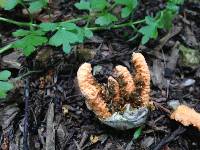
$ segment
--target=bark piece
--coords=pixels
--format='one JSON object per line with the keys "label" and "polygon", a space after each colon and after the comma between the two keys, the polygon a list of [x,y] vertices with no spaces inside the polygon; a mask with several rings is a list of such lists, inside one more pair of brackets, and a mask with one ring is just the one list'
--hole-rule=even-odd
{"label": "bark piece", "polygon": [[46,144],[46,150],[55,150],[55,136],[54,121],[54,103],[50,103],[49,106],[47,114],[47,129],[46,133],[47,131]]}

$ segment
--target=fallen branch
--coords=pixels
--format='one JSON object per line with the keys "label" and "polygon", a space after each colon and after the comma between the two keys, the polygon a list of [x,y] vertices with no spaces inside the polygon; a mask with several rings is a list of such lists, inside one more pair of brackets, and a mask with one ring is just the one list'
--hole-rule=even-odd
{"label": "fallen branch", "polygon": [[177,137],[182,134],[186,131],[186,128],[185,128],[181,126],[179,126],[179,128],[174,131],[160,141],[158,144],[153,150],[158,150],[162,149],[163,146],[167,144],[176,139],[176,137]]}

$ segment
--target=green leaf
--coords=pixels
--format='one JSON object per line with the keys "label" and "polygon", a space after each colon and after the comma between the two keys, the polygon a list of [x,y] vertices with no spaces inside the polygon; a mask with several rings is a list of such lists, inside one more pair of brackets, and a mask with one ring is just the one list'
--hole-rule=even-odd
{"label": "green leaf", "polygon": [[106,13],[105,15],[98,17],[95,21],[95,23],[100,25],[101,26],[108,25],[112,23],[113,22],[118,21],[117,17],[109,13]]}
{"label": "green leaf", "polygon": [[71,49],[69,44],[71,43],[71,44],[75,43],[79,41],[78,37],[75,33],[68,31],[64,29],[62,29],[58,30],[51,38],[50,37],[49,44],[58,47],[56,46],[61,46],[62,44],[63,48],[64,53],[65,52],[69,52],[70,50]]}
{"label": "green leaf", "polygon": [[158,35],[157,27],[154,25],[148,25],[143,27],[138,31],[144,35],[150,37],[148,38],[152,38],[156,39]]}
{"label": "green leaf", "polygon": [[139,32],[143,34],[142,43],[142,44],[146,44],[149,40],[151,38],[156,39],[158,35],[157,27],[156,24],[151,24],[153,25],[148,25],[141,28],[140,28]]}
{"label": "green leaf", "polygon": [[76,24],[67,22],[63,22],[59,25],[62,27],[66,29],[67,30],[76,30],[80,27],[76,26]]}
{"label": "green leaf", "polygon": [[138,127],[134,133],[133,138],[134,140],[138,139],[141,135],[142,129],[142,127],[139,127],[139,129]]}
{"label": "green leaf", "polygon": [[141,40],[143,46],[145,44],[150,40],[150,37],[144,35],[142,38],[142,42]]}
{"label": "green leaf", "polygon": [[152,25],[156,23],[155,19],[150,16],[146,16],[145,19],[145,20],[148,25]]}
{"label": "green leaf", "polygon": [[21,37],[29,35],[43,35],[46,33],[41,30],[36,30],[32,31],[20,29],[12,33],[13,35],[13,36],[17,37]]}
{"label": "green leaf", "polygon": [[82,43],[85,37],[89,38],[93,36],[93,32],[86,28],[81,28],[76,25],[77,24],[67,22],[63,22],[58,25],[58,31],[49,39],[49,43],[50,45],[58,47],[58,46],[62,46],[65,53],[69,53],[71,49],[71,44]]}
{"label": "green leaf", "polygon": [[85,35],[84,30],[82,29],[78,29],[77,31],[77,35],[78,41],[76,42],[80,43],[83,43]]}
{"label": "green leaf", "polygon": [[6,10],[10,10],[14,8],[20,1],[21,0],[1,0],[1,7],[2,7]]}
{"label": "green leaf", "polygon": [[86,28],[84,28],[84,33],[85,37],[89,38],[93,37],[93,32],[90,30]]}
{"label": "green leaf", "polygon": [[1,91],[0,89],[0,99],[5,98],[6,98],[6,92],[5,91]]}
{"label": "green leaf", "polygon": [[28,9],[29,9],[30,13],[34,13],[39,12],[42,8],[46,7],[47,3],[45,0],[38,0],[33,2],[32,2],[28,5],[30,5]]}
{"label": "green leaf", "polygon": [[136,7],[138,4],[137,0],[115,0],[115,3],[118,4],[124,5],[128,7],[132,10],[135,8],[136,8]]}
{"label": "green leaf", "polygon": [[49,44],[54,46],[58,46],[62,45],[66,43],[74,43],[78,41],[78,38],[76,34],[72,32],[70,32],[64,29],[62,29],[58,30],[51,38],[50,37]]}
{"label": "green leaf", "polygon": [[71,47],[69,43],[67,43],[63,45],[63,50],[66,54],[70,53],[71,49]]}
{"label": "green leaf", "polygon": [[168,10],[163,10],[165,11],[161,11],[160,14],[159,18],[157,20],[158,27],[162,29],[162,28],[169,29],[172,27],[172,22],[175,16],[176,15],[172,14],[172,12]]}
{"label": "green leaf", "polygon": [[10,76],[11,76],[11,72],[7,70],[3,70],[5,71],[1,71],[0,74],[0,80],[3,80],[1,81],[0,82],[0,98],[5,98],[6,96],[6,92],[12,89],[13,88],[13,84],[8,82],[7,81]]}
{"label": "green leaf", "polygon": [[180,5],[184,3],[184,0],[169,0],[169,2]]}
{"label": "green leaf", "polygon": [[42,23],[39,25],[41,29],[42,30],[47,32],[50,31],[55,31],[57,27],[57,24],[56,23],[52,23],[48,22],[46,23]]}
{"label": "green leaf", "polygon": [[137,7],[138,3],[138,1],[136,0],[131,0],[131,1],[132,6],[131,4],[133,10],[134,9]]}
{"label": "green leaf", "polygon": [[122,7],[121,13],[121,17],[124,18],[128,17],[131,13],[133,11],[128,7],[124,7],[123,9]]}
{"label": "green leaf", "polygon": [[30,32],[31,31],[27,30],[20,29],[12,33],[14,37],[15,36],[16,37],[25,36],[30,34]]}
{"label": "green leaf", "polygon": [[166,8],[167,9],[175,13],[177,13],[179,10],[179,6],[175,5],[174,3],[168,2]]}
{"label": "green leaf", "polygon": [[13,84],[8,82],[0,81],[0,91],[5,91],[6,92],[12,89],[13,89]]}
{"label": "green leaf", "polygon": [[122,18],[125,18],[129,16],[133,10],[137,7],[138,3],[137,0],[115,0],[116,5],[117,4],[124,5],[127,7],[122,8],[121,13]]}
{"label": "green leaf", "polygon": [[40,46],[44,44],[48,41],[46,37],[43,36],[45,33],[40,30],[32,31],[26,31],[25,29],[25,32],[21,31],[16,33],[17,32],[13,33],[13,34],[17,36],[21,36],[24,35],[24,37],[20,39],[15,42],[14,43],[12,47],[15,48],[22,49],[24,54],[26,55],[24,56],[29,56],[31,53],[35,51],[36,47],[36,46]]}
{"label": "green leaf", "polygon": [[106,0],[91,0],[91,9],[95,10],[99,10],[100,11],[105,9],[109,4]]}
{"label": "green leaf", "polygon": [[90,2],[82,0],[78,3],[75,3],[75,7],[80,10],[90,10]]}
{"label": "green leaf", "polygon": [[130,0],[115,0],[115,3],[118,4],[125,5],[129,5],[130,4]]}
{"label": "green leaf", "polygon": [[0,7],[3,8],[5,4],[6,0],[0,0]]}
{"label": "green leaf", "polygon": [[9,80],[7,79],[11,76],[11,72],[7,70],[3,70],[5,71],[1,71],[0,74],[0,80],[4,80],[3,81]]}
{"label": "green leaf", "polygon": [[157,30],[158,26],[158,22],[152,17],[150,16],[146,16],[145,19],[147,26],[142,27],[142,28],[138,31],[144,35],[142,38],[142,43],[143,45],[147,43],[150,39],[151,38],[156,39],[158,35],[158,31]]}

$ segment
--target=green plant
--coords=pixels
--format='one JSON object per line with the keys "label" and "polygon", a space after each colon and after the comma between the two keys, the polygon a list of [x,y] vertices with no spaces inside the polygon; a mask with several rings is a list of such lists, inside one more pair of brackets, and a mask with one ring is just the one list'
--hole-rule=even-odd
{"label": "green plant", "polygon": [[11,75],[11,72],[7,70],[3,70],[5,71],[1,71],[0,74],[0,99],[5,98],[7,94],[6,93],[13,88],[13,84],[12,83],[8,81],[8,79]]}
{"label": "green plant", "polygon": [[25,30],[21,29],[14,32],[13,31],[13,36],[17,37],[20,39],[15,42],[14,43],[12,47],[15,48],[21,48],[26,56],[29,56],[36,48],[36,46],[39,46],[46,43],[47,42],[47,38],[44,36],[45,34],[46,33],[41,30]]}
{"label": "green plant", "polygon": [[116,4],[119,4],[124,5],[124,6],[121,11],[121,17],[124,18],[128,17],[134,10],[137,6],[138,5],[138,1],[136,0],[115,0]]}
{"label": "green plant", "polygon": [[[140,33],[142,36],[141,44],[145,44],[151,39],[155,39],[158,37],[158,33],[160,29],[170,29],[172,26],[172,22],[174,18],[178,12],[179,5],[183,4],[184,0],[167,0],[166,8],[157,13],[155,17],[151,16],[147,16],[143,19],[134,21],[131,19],[134,14],[134,12],[139,4],[138,0],[115,0],[111,1],[105,0],[82,0],[74,5],[78,10],[85,11],[86,15],[76,18],[62,22],[48,22],[39,24],[35,24],[33,18],[32,14],[42,9],[48,7],[48,1],[46,0],[25,1],[21,0],[0,0],[0,6],[7,10],[13,9],[16,5],[20,5],[26,9],[29,14],[30,18],[30,22],[19,22],[11,20],[6,18],[0,17],[0,21],[11,23],[17,25],[21,27],[29,27],[29,30],[25,30],[21,28],[12,34],[19,39],[14,42],[0,49],[0,53],[2,53],[8,49],[13,48],[21,49],[27,57],[39,47],[45,45],[51,45],[57,47],[62,46],[64,52],[69,54],[72,46],[78,43],[83,43],[86,38],[90,38],[93,36],[93,32],[97,30],[103,30],[116,29],[124,27],[132,27],[135,34]],[[114,7],[121,7],[120,17],[113,13]],[[77,26],[76,21],[84,20],[86,22],[84,26]],[[121,22],[122,18],[126,18],[127,22]],[[135,39],[135,35],[134,37],[130,37],[131,39]],[[50,37],[47,35],[51,35]]]}
{"label": "green plant", "polygon": [[136,129],[134,133],[133,138],[135,140],[139,138],[141,136],[142,132],[142,127],[140,127]]}
{"label": "green plant", "polygon": [[31,12],[29,13],[34,13],[40,11],[41,9],[46,7],[48,3],[48,0],[36,0],[34,1],[29,3],[29,8],[27,9]]}
{"label": "green plant", "polygon": [[37,12],[43,8],[47,6],[48,2],[48,0],[37,0],[31,1],[15,0],[0,0],[0,6],[6,10],[10,10],[12,9],[19,4],[26,8],[28,8],[24,5],[28,5],[29,6],[28,9],[30,12],[30,13],[34,13]]}
{"label": "green plant", "polygon": [[15,78],[9,79],[10,75],[11,77],[11,72],[7,70],[2,70],[4,71],[0,71],[0,100],[6,98],[7,94],[7,92],[11,90],[15,87],[17,87],[17,81],[18,81],[27,76],[34,73],[41,73],[41,70],[38,70],[28,71],[25,73]]}
{"label": "green plant", "polygon": [[148,42],[150,38],[156,39],[158,35],[158,29],[170,29],[172,26],[172,22],[176,15],[178,11],[178,7],[179,8],[176,4],[182,3],[179,1],[183,1],[184,0],[180,0],[174,1],[170,0],[167,4],[166,9],[163,10],[157,13],[155,18],[154,18],[150,16],[146,16],[145,18],[145,22],[147,25],[139,29],[139,31],[142,35],[143,34],[142,40],[142,44],[144,44]]}

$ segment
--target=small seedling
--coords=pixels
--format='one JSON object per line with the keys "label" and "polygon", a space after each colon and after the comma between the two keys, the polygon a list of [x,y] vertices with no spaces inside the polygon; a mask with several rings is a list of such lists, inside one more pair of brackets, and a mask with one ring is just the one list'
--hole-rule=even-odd
{"label": "small seedling", "polygon": [[136,140],[141,136],[142,131],[142,127],[140,127],[136,129],[133,136],[133,139]]}

